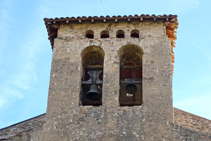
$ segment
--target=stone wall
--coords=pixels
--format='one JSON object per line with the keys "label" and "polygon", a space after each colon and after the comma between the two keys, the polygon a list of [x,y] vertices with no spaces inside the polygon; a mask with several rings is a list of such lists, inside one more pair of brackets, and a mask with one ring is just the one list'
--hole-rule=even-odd
{"label": "stone wall", "polygon": [[[53,54],[48,102],[46,117],[46,123],[43,127],[45,134],[44,140],[66,140],[70,139],[75,140],[152,140],[150,139],[158,140],[171,138],[170,128],[169,123],[173,121],[172,92],[172,81],[171,44],[166,34],[166,27],[162,21],[153,22],[153,21],[146,22],[134,21],[135,22],[101,23],[88,23],[64,25],[60,25],[57,37],[54,41]],[[136,46],[143,50],[142,63],[142,82],[143,104],[139,106],[119,106],[119,73],[120,61],[119,57],[120,49],[126,46]],[[83,72],[81,54],[84,49],[91,46],[95,46],[103,49],[105,54],[104,58],[102,98],[102,106],[84,106],[80,105],[80,95],[82,72]],[[135,29],[139,30],[140,34],[140,38],[134,38],[130,37],[130,32]],[[94,30],[94,39],[89,39],[84,36],[87,30]],[[125,33],[125,38],[116,38],[116,32],[122,29]],[[105,30],[109,32],[109,38],[101,38],[100,33]]]}
{"label": "stone wall", "polygon": [[202,132],[202,133],[211,135],[211,120],[206,119],[202,117],[197,116],[184,111],[180,110],[176,108],[174,108],[174,123],[177,125],[181,126],[185,128],[191,129],[195,131]]}

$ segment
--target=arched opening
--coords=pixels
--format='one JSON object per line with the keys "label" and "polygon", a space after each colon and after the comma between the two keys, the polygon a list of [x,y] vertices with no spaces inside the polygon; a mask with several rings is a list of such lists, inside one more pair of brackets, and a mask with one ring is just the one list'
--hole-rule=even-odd
{"label": "arched opening", "polygon": [[139,38],[139,31],[135,29],[131,31],[131,37],[135,38]]}
{"label": "arched opening", "polygon": [[109,31],[108,30],[105,30],[101,31],[101,38],[109,38]]}
{"label": "arched opening", "polygon": [[94,32],[91,30],[87,30],[86,33],[86,38],[88,38],[93,39],[94,37]]}
{"label": "arched opening", "polygon": [[102,48],[97,46],[89,46],[84,49],[81,54],[82,60],[83,73],[82,77],[82,81],[80,99],[80,105],[86,106],[84,105],[90,105],[97,106],[102,105],[102,94],[103,76],[103,70],[104,56],[104,52]]}
{"label": "arched opening", "polygon": [[120,50],[119,54],[120,58],[120,85],[119,102],[120,106],[128,106],[141,105],[142,103],[142,59],[143,51],[139,46],[131,44],[132,45],[127,45],[122,47]]}
{"label": "arched opening", "polygon": [[116,38],[124,38],[125,36],[124,35],[124,31],[122,30],[118,30],[116,33]]}

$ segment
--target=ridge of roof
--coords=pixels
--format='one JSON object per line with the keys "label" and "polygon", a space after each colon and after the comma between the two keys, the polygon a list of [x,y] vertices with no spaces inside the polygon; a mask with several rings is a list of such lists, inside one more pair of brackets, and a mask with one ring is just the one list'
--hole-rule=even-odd
{"label": "ridge of roof", "polygon": [[132,15],[126,16],[128,15],[120,16],[122,15],[114,16],[116,15],[112,16],[107,15],[105,16],[87,16],[89,17],[84,16],[80,17],[81,16],[76,17],[72,16],[74,17],[63,17],[57,18],[59,17],[53,18],[44,18],[45,24],[46,22],[55,21],[63,21],[68,20],[72,21],[83,20],[90,20],[94,19],[98,20],[105,19],[120,19],[135,18],[160,18],[158,19],[167,18],[177,18],[177,15],[171,15],[173,14],[165,15],[167,14],[161,15],[157,15],[157,16],[154,14],[151,15],[147,14],[143,14],[139,15],[135,14],[133,17]]}

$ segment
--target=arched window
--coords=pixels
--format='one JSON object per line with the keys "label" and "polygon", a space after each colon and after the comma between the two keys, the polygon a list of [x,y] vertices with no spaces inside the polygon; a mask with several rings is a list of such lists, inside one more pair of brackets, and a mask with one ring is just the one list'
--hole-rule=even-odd
{"label": "arched window", "polygon": [[82,60],[83,73],[82,78],[81,92],[80,97],[80,101],[81,105],[85,106],[86,105],[90,105],[97,106],[102,105],[102,92],[103,74],[103,70],[104,56],[104,52],[102,48],[97,46],[89,46],[84,49],[81,54]]}
{"label": "arched window", "polygon": [[87,30],[86,33],[86,37],[92,39],[94,38],[94,32],[91,30]]}
{"label": "arched window", "polygon": [[139,38],[139,31],[135,29],[131,31],[131,37],[138,38]]}
{"label": "arched window", "polygon": [[127,46],[123,46],[120,50],[120,87],[119,102],[120,106],[128,106],[141,105],[142,103],[142,59],[143,51],[139,46],[135,45],[125,45]]}
{"label": "arched window", "polygon": [[109,31],[108,30],[105,30],[101,31],[101,38],[109,38]]}
{"label": "arched window", "polygon": [[124,32],[123,30],[118,30],[116,33],[116,38],[124,38],[125,37]]}

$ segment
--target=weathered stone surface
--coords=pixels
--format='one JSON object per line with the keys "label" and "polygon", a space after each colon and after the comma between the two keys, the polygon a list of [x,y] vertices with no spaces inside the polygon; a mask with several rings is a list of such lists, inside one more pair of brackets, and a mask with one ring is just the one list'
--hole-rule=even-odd
{"label": "weathered stone surface", "polygon": [[34,140],[39,141],[37,140],[42,140],[41,135],[42,137],[42,129],[43,125],[45,122],[45,114],[43,114],[38,116],[24,121],[10,126],[2,129],[0,129],[0,140],[13,141],[29,141]]}
{"label": "weathered stone surface", "polygon": [[[173,120],[172,94],[171,53],[171,44],[165,32],[163,22],[146,22],[120,23],[108,23],[90,24],[86,23],[82,24],[62,25],[58,31],[58,37],[54,41],[53,56],[51,73],[51,77],[46,118],[46,123],[43,128],[45,133],[44,140],[95,140],[163,140],[167,140],[172,138],[171,129],[169,125]],[[142,62],[143,76],[143,104],[140,106],[123,107],[119,106],[118,98],[119,94],[119,50],[124,46],[133,46],[134,44],[143,50]],[[103,89],[102,106],[95,107],[89,106],[79,106],[82,68],[81,53],[85,48],[90,46],[97,46],[103,49],[105,54],[104,60],[103,81]],[[140,38],[131,38],[129,32],[137,28],[140,32]],[[94,39],[89,39],[85,38],[85,34],[88,29],[94,30]],[[100,38],[100,32],[107,29],[111,33],[109,38]],[[122,29],[125,33],[125,38],[116,38],[116,31]]]}
{"label": "weathered stone surface", "polygon": [[[59,27],[57,36],[54,40],[53,54],[50,81],[47,110],[45,117],[41,116],[42,122],[39,126],[39,118],[27,120],[34,123],[32,127],[25,126],[25,122],[0,130],[1,140],[14,140],[26,141],[30,140],[57,141],[70,141],[79,140],[83,141],[90,140],[115,141],[128,141],[153,140],[157,141],[202,140],[209,140],[210,136],[174,125],[173,124],[172,87],[172,72],[171,43],[166,33],[166,26],[159,20],[155,22],[151,21],[146,21],[142,22],[138,21],[110,23],[77,23],[53,25]],[[140,58],[142,66],[142,105],[136,106],[119,106],[120,68],[120,57],[121,49],[126,46],[127,47],[135,46],[141,49],[142,57]],[[91,46],[102,48],[104,57],[103,68],[102,105],[103,106],[82,106],[80,103],[80,96],[82,79],[84,62],[82,59],[84,49]],[[85,34],[88,29],[94,31],[94,39],[88,39]],[[134,38],[130,37],[130,32],[135,29],[139,31],[139,38]],[[125,38],[116,38],[116,32],[121,29],[125,34]],[[100,38],[101,31],[109,32],[109,38]],[[92,57],[91,55],[85,58]]]}
{"label": "weathered stone surface", "polygon": [[[45,114],[38,116],[28,120],[18,123],[2,129],[0,131],[0,140],[15,141],[17,141],[42,140],[41,136],[43,131],[42,127],[46,120],[45,119]],[[179,141],[189,141],[187,140],[194,141],[207,141],[211,140],[211,136],[207,134],[205,134],[203,130],[205,128],[202,126],[196,126],[201,129],[199,131],[193,130],[196,128],[191,129],[187,129],[187,127],[183,125],[184,121],[180,120],[177,120],[177,115],[179,112],[181,116],[185,114],[189,116],[190,117],[195,115],[182,111],[178,109],[174,108],[174,112],[175,118],[174,122],[177,124],[180,124],[180,126],[169,123],[171,127],[172,140]],[[97,108],[91,113],[88,110],[87,115],[84,111],[80,111],[78,116],[77,123],[78,124],[80,124],[84,122],[89,122],[95,117],[96,121],[95,121],[97,125],[102,125],[102,122],[101,117]],[[101,132],[95,132],[94,129],[89,129],[89,132],[90,136],[99,136]],[[120,127],[128,129],[125,125],[126,120],[122,120],[124,121],[118,121],[117,124],[119,124],[119,129]],[[137,137],[141,136],[142,140],[144,140],[143,132],[138,133],[133,131],[132,135],[134,135]],[[123,117],[127,114],[126,110],[123,110],[119,116]],[[124,140],[126,138],[123,136],[121,136],[121,133],[118,133],[120,140]],[[80,135],[81,134],[86,133],[85,129],[81,129]],[[194,127],[195,123],[189,122],[190,127]],[[144,130],[140,123],[135,123],[139,125],[142,131]],[[140,116],[136,116],[138,122],[142,123],[143,121],[138,120]],[[203,119],[206,120],[203,122],[210,122],[210,120]],[[138,113],[134,111],[134,113],[138,114]],[[133,117],[135,114],[132,113]],[[207,128],[210,130],[210,127]]]}

